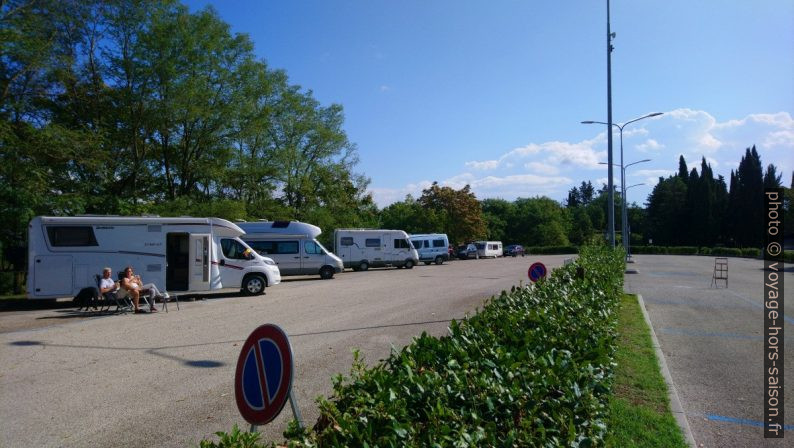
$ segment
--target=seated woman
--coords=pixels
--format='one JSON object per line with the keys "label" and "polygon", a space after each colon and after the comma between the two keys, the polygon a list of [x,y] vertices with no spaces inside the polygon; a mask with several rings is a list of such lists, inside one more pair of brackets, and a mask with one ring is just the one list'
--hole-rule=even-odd
{"label": "seated woman", "polygon": [[153,313],[158,311],[154,305],[154,299],[159,297],[162,300],[168,297],[166,295],[162,294],[153,283],[143,284],[140,275],[134,275],[133,267],[127,266],[124,271],[124,274],[121,285],[127,290],[132,299],[135,313],[143,313],[143,311],[139,309],[140,294],[149,294],[152,298],[151,307],[150,311]]}

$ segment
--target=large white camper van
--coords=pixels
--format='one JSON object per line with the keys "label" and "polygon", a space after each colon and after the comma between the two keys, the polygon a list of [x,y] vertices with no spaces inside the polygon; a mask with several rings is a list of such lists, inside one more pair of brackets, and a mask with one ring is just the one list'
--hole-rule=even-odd
{"label": "large white camper van", "polygon": [[273,260],[256,254],[238,237],[245,232],[236,225],[224,219],[185,217],[172,218],[144,217],[83,216],[79,217],[36,217],[29,223],[29,248],[27,289],[29,298],[46,299],[73,296],[82,288],[95,285],[95,274],[101,274],[103,267],[110,267],[116,272],[121,272],[128,264],[140,273],[146,283],[154,283],[158,289],[174,294],[191,294],[208,291],[235,290],[251,295],[264,293],[265,287],[278,284],[281,280],[278,268]]}
{"label": "large white camper van", "polygon": [[321,233],[321,229],[317,226],[297,221],[261,221],[257,222],[241,222],[236,224],[247,233],[241,237],[244,241],[261,255],[271,258],[276,262],[282,275],[319,275],[324,279],[329,279],[344,269],[342,260],[331,252],[324,248],[316,239]]}
{"label": "large white camper van", "polygon": [[443,262],[449,260],[449,242],[446,234],[412,234],[410,237],[411,241],[419,256],[419,260],[428,265],[433,262],[438,265],[443,264]]}
{"label": "large white camper van", "polygon": [[356,271],[365,271],[370,267],[393,266],[411,269],[419,262],[418,252],[413,248],[407,233],[401,230],[357,229],[337,229],[334,233],[335,252],[343,261],[345,267],[350,267]]}

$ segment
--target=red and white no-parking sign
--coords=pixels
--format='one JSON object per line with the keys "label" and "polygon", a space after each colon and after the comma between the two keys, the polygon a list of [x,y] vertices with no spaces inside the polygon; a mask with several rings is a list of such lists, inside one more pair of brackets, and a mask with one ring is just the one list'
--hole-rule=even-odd
{"label": "red and white no-parking sign", "polygon": [[245,420],[253,425],[264,425],[279,415],[290,395],[293,376],[293,360],[291,347],[284,331],[276,325],[266,324],[255,329],[245,341],[238,359],[235,377],[235,396],[238,409]]}

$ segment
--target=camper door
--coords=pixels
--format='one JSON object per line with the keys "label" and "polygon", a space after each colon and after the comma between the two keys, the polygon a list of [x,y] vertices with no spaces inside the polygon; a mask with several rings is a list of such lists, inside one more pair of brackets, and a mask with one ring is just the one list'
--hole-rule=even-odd
{"label": "camper door", "polygon": [[190,259],[189,289],[193,291],[201,291],[210,289],[210,265],[209,254],[210,234],[190,234],[190,246],[189,261]]}

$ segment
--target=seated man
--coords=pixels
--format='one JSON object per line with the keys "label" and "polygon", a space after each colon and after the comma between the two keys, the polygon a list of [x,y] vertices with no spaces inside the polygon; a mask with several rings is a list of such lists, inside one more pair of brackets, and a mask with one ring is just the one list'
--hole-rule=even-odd
{"label": "seated man", "polygon": [[162,300],[166,299],[168,296],[161,293],[153,283],[143,284],[140,275],[134,275],[133,268],[129,266],[124,269],[124,274],[121,285],[127,290],[132,299],[135,313],[143,313],[143,311],[139,309],[140,294],[148,294],[152,297],[151,312],[158,312],[154,305],[154,299],[158,297]]}
{"label": "seated man", "polygon": [[100,294],[107,299],[106,295],[117,291],[119,287],[118,283],[111,278],[112,270],[110,267],[104,267],[102,273],[102,277],[100,280]]}

